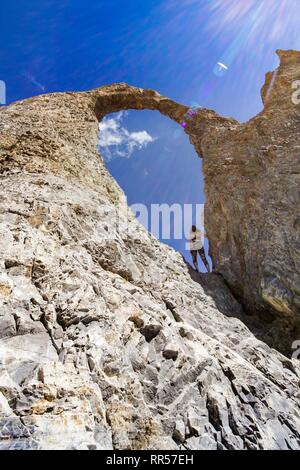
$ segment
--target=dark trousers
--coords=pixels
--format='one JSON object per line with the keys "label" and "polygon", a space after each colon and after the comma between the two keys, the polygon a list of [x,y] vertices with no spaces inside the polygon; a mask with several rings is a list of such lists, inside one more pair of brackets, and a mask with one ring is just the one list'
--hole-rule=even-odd
{"label": "dark trousers", "polygon": [[191,250],[191,254],[195,268],[198,272],[198,263],[197,258],[198,252],[200,256],[202,260],[202,261],[206,268],[209,273],[210,271],[210,269],[209,264],[206,258],[205,252],[203,247],[197,250]]}

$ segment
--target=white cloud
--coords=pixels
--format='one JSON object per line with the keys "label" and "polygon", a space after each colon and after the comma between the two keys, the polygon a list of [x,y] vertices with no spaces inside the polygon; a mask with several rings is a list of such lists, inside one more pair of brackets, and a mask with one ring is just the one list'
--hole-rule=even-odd
{"label": "white cloud", "polygon": [[124,127],[121,124],[123,118],[126,114],[125,112],[121,112],[112,117],[106,117],[99,125],[99,144],[100,150],[106,160],[110,160],[115,157],[122,157],[129,158],[135,150],[140,150],[147,147],[148,144],[154,142],[155,138],[150,135],[147,131],[130,132]]}

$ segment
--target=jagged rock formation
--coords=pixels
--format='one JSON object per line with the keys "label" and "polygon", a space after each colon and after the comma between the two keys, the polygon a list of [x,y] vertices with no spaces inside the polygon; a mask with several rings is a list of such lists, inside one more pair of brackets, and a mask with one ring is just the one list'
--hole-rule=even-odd
{"label": "jagged rock formation", "polygon": [[[195,275],[177,252],[157,241],[139,225],[127,207],[121,190],[108,173],[96,149],[98,122],[106,113],[123,109],[156,109],[179,122],[187,107],[175,103],[150,90],[142,90],[121,84],[81,93],[59,93],[41,96],[13,104],[0,110],[0,254],[0,448],[87,449],[204,449],[300,449],[299,365],[257,339],[244,324],[245,314],[219,275]],[[299,53],[281,53],[282,61],[263,113],[244,125],[203,109],[185,129],[203,159],[208,203],[206,219],[214,264],[249,310],[265,310],[266,305],[291,316],[296,315],[297,291],[291,279],[297,280],[296,242],[293,237],[297,190],[296,136],[291,131],[299,124],[297,111],[284,101],[284,93],[294,76]],[[282,291],[281,280],[294,295],[289,297]],[[279,227],[285,220],[284,243]],[[288,181],[289,187],[284,197],[283,184]],[[257,244],[258,235],[263,235],[261,243]]]}

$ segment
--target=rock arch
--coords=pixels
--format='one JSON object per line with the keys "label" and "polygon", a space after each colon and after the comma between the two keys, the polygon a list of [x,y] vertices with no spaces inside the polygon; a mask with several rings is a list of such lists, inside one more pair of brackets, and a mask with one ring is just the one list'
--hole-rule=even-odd
{"label": "rock arch", "polygon": [[[299,180],[300,169],[299,150],[299,107],[292,102],[293,82],[299,78],[300,53],[295,51],[278,51],[280,58],[280,66],[275,72],[267,74],[265,84],[262,89],[264,110],[244,125],[233,119],[222,117],[210,110],[201,109],[185,129],[198,154],[203,160],[206,200],[206,223],[210,244],[210,253],[216,271],[222,274],[237,297],[250,312],[279,313],[287,321],[298,322],[300,307],[299,208],[300,199]],[[116,84],[85,92],[43,95],[13,104],[1,110],[0,165],[2,174],[8,171],[24,171],[30,173],[44,172],[66,177],[82,185],[97,189],[103,185],[103,175],[106,171],[95,149],[98,135],[98,123],[106,114],[125,109],[146,109],[157,110],[179,123],[188,107],[177,103],[151,90],[145,90],[124,84]],[[107,176],[105,180],[112,201],[117,201],[119,197],[115,182]],[[11,133],[8,127],[16,117],[22,124]]]}
{"label": "rock arch", "polygon": [[[40,96],[10,105],[0,110],[0,408],[1,419],[0,449],[183,449],[299,449],[299,368],[296,360],[290,360],[255,337],[245,325],[245,314],[219,275],[202,276],[190,271],[178,253],[153,238],[141,227],[123,203],[120,220],[134,224],[134,236],[116,229],[115,206],[122,203],[122,193],[107,171],[97,151],[98,121],[106,113],[122,108],[139,106],[159,108],[178,122],[185,108],[155,94],[121,85],[80,93],[58,93]],[[213,111],[202,110],[186,130],[204,162],[207,202],[207,225],[216,267],[249,309],[267,312],[268,305],[287,322],[268,329],[267,341],[290,355],[291,345],[292,322],[297,313],[297,281],[299,277],[299,107],[291,105],[288,95],[299,65],[299,53],[282,53],[282,64],[273,80],[269,75],[264,112],[244,125],[219,117]],[[264,333],[260,323],[256,333]]]}
{"label": "rock arch", "polygon": [[[264,108],[262,112],[245,124],[241,124],[233,119],[221,117],[212,110],[201,109],[185,129],[198,154],[203,160],[206,199],[206,222],[210,243],[210,252],[216,270],[224,276],[234,293],[249,311],[265,313],[276,312],[297,323],[300,310],[300,263],[295,232],[298,218],[299,172],[299,107],[292,103],[293,84],[299,77],[300,53],[295,51],[277,51],[280,58],[280,66],[274,72],[266,74],[266,80],[261,92]],[[136,88],[123,84],[118,84],[90,92],[96,99],[95,109],[98,120],[109,112],[125,109],[155,109],[179,123],[188,107],[161,96],[155,91]]]}

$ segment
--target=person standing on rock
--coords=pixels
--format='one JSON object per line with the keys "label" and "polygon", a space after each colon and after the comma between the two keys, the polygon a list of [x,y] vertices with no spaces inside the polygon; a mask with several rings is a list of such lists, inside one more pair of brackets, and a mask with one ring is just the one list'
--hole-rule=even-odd
{"label": "person standing on rock", "polygon": [[192,225],[190,233],[189,242],[189,247],[190,251],[193,261],[194,266],[196,271],[199,272],[198,262],[197,258],[198,252],[207,270],[207,272],[210,272],[210,269],[208,261],[207,261],[204,249],[202,242],[202,235],[205,235],[205,231],[204,233],[200,230],[198,230],[196,226]]}

